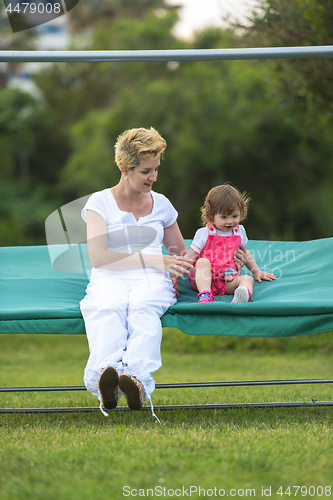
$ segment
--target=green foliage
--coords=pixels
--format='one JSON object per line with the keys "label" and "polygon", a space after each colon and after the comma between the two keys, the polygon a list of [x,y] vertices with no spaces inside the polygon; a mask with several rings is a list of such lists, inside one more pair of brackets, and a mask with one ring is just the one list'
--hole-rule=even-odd
{"label": "green foliage", "polygon": [[[26,183],[16,182],[13,180],[0,181],[0,246],[33,245],[45,244],[45,239],[44,224],[47,217],[54,209],[54,201],[51,190],[36,185],[27,189]],[[49,198],[46,194],[49,193]]]}
{"label": "green foliage", "polygon": [[[245,226],[251,239],[310,239],[330,236],[333,219],[333,195],[330,188],[333,172],[331,101],[332,64],[327,58],[283,61],[230,61],[99,63],[56,64],[42,68],[35,80],[43,96],[45,122],[43,126],[39,107],[32,102],[24,104],[34,111],[28,117],[17,112],[13,100],[8,99],[6,91],[0,91],[0,150],[3,164],[0,175],[17,192],[28,165],[30,188],[38,191],[39,202],[43,207],[52,206],[50,212],[68,201],[117,183],[120,175],[113,158],[113,146],[119,134],[128,127],[153,126],[166,138],[168,146],[155,189],[169,197],[179,212],[179,223],[185,238],[191,238],[200,223],[200,208],[208,191],[212,186],[228,181],[251,196],[249,216]],[[84,48],[96,50],[116,50],[239,47],[255,42],[267,45],[298,45],[331,43],[330,19],[332,7],[324,0],[269,1],[254,19],[252,27],[242,31],[212,28],[196,33],[191,43],[175,38],[173,29],[177,20],[177,10],[170,8],[161,0],[133,1],[104,0],[97,3],[78,4],[77,22],[88,29]],[[24,239],[19,225],[10,239],[6,222],[1,221],[0,234],[3,244],[12,244]],[[44,225],[39,213],[30,240],[43,241]],[[20,216],[8,212],[2,208],[7,221]],[[18,158],[16,148],[23,152],[24,158]],[[72,13],[71,22],[75,31],[75,21]]]}
{"label": "green foliage", "polygon": [[34,147],[35,135],[46,126],[46,118],[43,110],[33,97],[26,93],[18,89],[7,89],[0,91],[0,155],[2,159],[2,167],[0,173],[0,177],[5,178],[9,178],[14,177],[17,168],[22,181],[29,182],[30,172],[28,154]]}
{"label": "green foliage", "polygon": [[116,17],[133,18],[142,18],[149,10],[157,11],[162,15],[165,10],[173,9],[163,0],[89,0],[76,6],[75,12],[71,11],[69,14],[69,21],[72,32],[77,32],[82,34],[86,29],[88,32],[93,28],[95,32],[104,27],[110,31],[110,26]]}
{"label": "green foliage", "polygon": [[90,112],[85,119],[78,122],[73,126],[71,136],[72,136],[73,152],[62,174],[62,187],[64,191],[86,193],[97,191],[103,189],[107,186],[117,184],[119,177],[119,173],[118,169],[109,169],[113,159],[113,152],[108,130],[109,113],[101,110],[96,110]]}
{"label": "green foliage", "polygon": [[[249,192],[252,199],[247,227],[251,238],[280,239],[308,239],[330,235],[329,224],[333,218],[324,203],[332,204],[331,198],[321,201],[320,193],[332,175],[332,156],[330,152],[330,140],[322,125],[304,131],[296,121],[285,111],[267,87],[265,78],[269,79],[271,68],[263,63],[231,62],[226,63],[202,62],[164,65],[157,76],[152,66],[140,67],[139,77],[133,80],[133,65],[122,65],[120,81],[129,83],[115,94],[113,103],[104,110],[90,112],[72,128],[72,154],[62,173],[62,185],[77,187],[77,197],[117,182],[118,171],[113,162],[113,146],[119,133],[126,128],[154,125],[167,140],[168,146],[156,188],[170,198],[180,213],[180,225],[186,238],[191,238],[199,222],[200,207],[208,191],[212,186],[228,181]],[[325,218],[317,217],[322,208],[327,215]]]}
{"label": "green foliage", "polygon": [[[261,10],[256,14],[251,35],[255,34],[254,40],[269,46],[304,46],[333,45],[333,34],[332,30],[333,16],[333,5],[331,0],[269,0],[264,2]],[[312,119],[317,119],[318,114],[328,115],[332,120],[333,87],[332,89],[333,67],[331,58],[312,58],[306,59],[281,60],[276,63],[277,77],[276,83],[285,105],[292,106],[305,118],[308,113]]]}
{"label": "green foliage", "polygon": [[41,237],[41,226],[44,222],[52,206],[46,193],[49,191],[48,187],[42,186],[33,157],[37,149],[37,135],[43,133],[49,128],[49,121],[42,105],[30,95],[18,89],[11,88],[0,91],[0,156],[1,160],[0,179],[0,245],[30,245],[40,243],[44,243],[45,239]]}

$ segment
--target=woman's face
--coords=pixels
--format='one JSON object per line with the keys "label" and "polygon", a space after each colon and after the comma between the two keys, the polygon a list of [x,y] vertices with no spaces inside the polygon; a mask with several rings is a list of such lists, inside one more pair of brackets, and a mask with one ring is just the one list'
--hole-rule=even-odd
{"label": "woman's face", "polygon": [[157,180],[158,170],[160,163],[160,156],[153,156],[151,157],[140,161],[140,165],[132,170],[128,171],[128,177],[127,181],[130,181],[131,187],[140,192],[148,192],[152,189],[153,183]]}

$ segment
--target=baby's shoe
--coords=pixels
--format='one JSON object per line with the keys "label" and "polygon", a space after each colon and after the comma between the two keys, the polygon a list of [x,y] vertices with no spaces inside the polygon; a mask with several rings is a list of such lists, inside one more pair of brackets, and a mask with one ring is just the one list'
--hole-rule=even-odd
{"label": "baby's shoe", "polygon": [[143,386],[141,382],[134,377],[130,375],[126,374],[122,374],[119,380],[119,386],[123,393],[124,393],[128,403],[129,408],[133,410],[141,410],[143,406]]}
{"label": "baby's shoe", "polygon": [[234,297],[231,303],[243,303],[252,302],[252,296],[248,288],[244,286],[240,286],[235,290]]}
{"label": "baby's shoe", "polygon": [[109,366],[103,370],[99,379],[99,388],[102,399],[102,403],[105,409],[114,409],[117,405],[119,397],[118,394],[118,384],[119,380],[118,377],[118,373],[115,367]]}
{"label": "baby's shoe", "polygon": [[205,303],[214,302],[215,300],[213,294],[208,290],[204,290],[198,294],[198,303]]}

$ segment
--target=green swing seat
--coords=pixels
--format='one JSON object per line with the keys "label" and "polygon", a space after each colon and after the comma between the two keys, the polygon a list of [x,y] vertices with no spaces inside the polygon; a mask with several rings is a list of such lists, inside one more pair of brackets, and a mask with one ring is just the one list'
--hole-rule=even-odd
{"label": "green swing seat", "polygon": [[[273,282],[254,283],[254,302],[243,304],[231,304],[231,296],[216,297],[215,303],[198,304],[195,292],[190,285],[186,276],[180,280],[178,301],[162,317],[162,326],[177,328],[188,335],[221,335],[251,337],[281,337],[305,335],[333,330],[333,268],[332,264],[333,238],[299,242],[249,241],[248,247],[260,268],[275,273],[278,279]],[[80,312],[79,303],[84,296],[89,279],[90,264],[86,244],[19,247],[4,247],[0,249],[0,334],[85,334],[85,326]],[[319,382],[333,382],[333,379],[324,379]],[[185,240],[188,247],[191,241]]]}

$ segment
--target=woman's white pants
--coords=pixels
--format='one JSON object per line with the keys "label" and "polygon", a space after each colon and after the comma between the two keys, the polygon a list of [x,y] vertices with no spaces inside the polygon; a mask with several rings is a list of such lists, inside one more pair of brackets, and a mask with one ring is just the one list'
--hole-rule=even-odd
{"label": "woman's white pants", "polygon": [[99,378],[103,369],[109,366],[113,366],[117,369],[119,376],[124,373],[135,376],[143,385],[145,391],[144,399],[149,398],[156,386],[152,374],[162,366],[160,348],[162,337],[162,328],[160,319],[167,309],[176,302],[174,291],[171,280],[165,277],[164,273],[147,273],[135,278],[125,271],[121,277],[108,270],[99,271],[93,277],[87,288],[87,294],[80,304],[81,310],[85,323],[90,353],[84,374],[84,382],[87,389],[101,400],[98,384]]}

